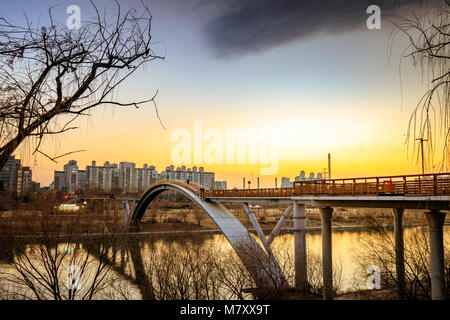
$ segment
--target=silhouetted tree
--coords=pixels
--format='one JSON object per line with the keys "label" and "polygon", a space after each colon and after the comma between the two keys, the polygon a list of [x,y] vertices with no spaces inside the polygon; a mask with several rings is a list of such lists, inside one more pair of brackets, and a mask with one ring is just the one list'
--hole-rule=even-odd
{"label": "silhouetted tree", "polygon": [[4,165],[12,153],[28,138],[36,138],[33,152],[40,152],[39,147],[44,136],[59,134],[74,129],[73,122],[77,118],[88,114],[89,110],[104,105],[109,105],[138,108],[141,104],[152,102],[157,112],[154,96],[148,100],[129,102],[119,102],[113,96],[118,86],[143,65],[150,61],[164,58],[155,54],[150,47],[151,43],[151,14],[146,6],[141,10],[130,10],[124,13],[116,0],[117,12],[99,11],[95,4],[91,1],[96,16],[90,21],[83,22],[80,29],[71,29],[54,21],[51,7],[49,11],[50,24],[46,26],[36,26],[29,22],[24,26],[16,25],[0,16],[0,169]]}
{"label": "silhouetted tree", "polygon": [[60,300],[90,300],[103,297],[104,293],[110,289],[111,285],[117,278],[112,270],[111,256],[115,256],[119,249],[117,234],[118,223],[110,224],[109,229],[104,225],[99,227],[100,231],[96,233],[89,232],[86,228],[86,222],[92,226],[95,222],[86,215],[60,215],[56,216],[46,213],[31,215],[16,213],[9,226],[9,233],[2,239],[9,241],[2,245],[12,251],[10,270],[0,270],[0,282],[3,286],[2,291],[6,287],[9,295],[15,299]]}
{"label": "silhouetted tree", "polygon": [[[405,276],[405,283],[401,285],[398,281],[396,271],[396,252],[395,241],[392,234],[383,227],[380,219],[372,216],[365,217],[371,232],[371,237],[361,237],[358,241],[358,245],[355,254],[361,266],[362,278],[367,277],[366,271],[368,266],[375,265],[379,267],[381,272],[381,284],[385,297],[380,297],[385,299],[390,298],[399,298],[415,300],[431,299],[431,280],[430,251],[427,228],[419,227],[405,230],[405,242],[404,254]],[[444,253],[445,257],[444,262],[446,295],[448,300],[450,297],[450,266],[449,259],[450,253],[448,249],[448,241],[444,240]]]}

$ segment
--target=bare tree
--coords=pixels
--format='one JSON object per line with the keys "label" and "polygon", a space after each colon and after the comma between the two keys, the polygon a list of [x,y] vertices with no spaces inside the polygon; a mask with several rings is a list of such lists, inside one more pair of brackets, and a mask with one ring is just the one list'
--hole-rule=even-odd
{"label": "bare tree", "polygon": [[[145,282],[152,294],[152,299],[164,300],[209,299],[217,299],[221,298],[222,287],[214,267],[221,254],[214,249],[205,245],[201,238],[188,234],[178,236],[176,240],[166,243],[158,242],[152,244],[150,251],[145,253]],[[142,272],[141,268],[135,268],[137,278],[138,272]],[[140,274],[139,278],[144,278]]]}
{"label": "bare tree", "polygon": [[[404,57],[411,58],[414,66],[420,67],[422,71],[429,79],[429,89],[422,97],[411,115],[407,133],[407,141],[413,142],[415,147],[421,146],[416,143],[416,139],[424,139],[428,141],[426,150],[428,159],[432,160],[437,147],[442,148],[442,161],[440,165],[441,170],[449,167],[450,141],[450,104],[449,100],[450,92],[450,4],[450,0],[433,1],[431,6],[425,6],[425,11],[420,14],[414,14],[412,18],[403,19],[396,24],[397,28],[394,35],[399,31],[407,37],[409,43],[404,52]],[[419,150],[416,155],[421,155]]]}
{"label": "bare tree", "polygon": [[[87,215],[65,215],[55,216],[45,213],[33,216],[17,214],[13,221],[15,227],[9,236],[9,246],[13,253],[10,264],[11,271],[0,271],[0,282],[8,285],[8,294],[16,299],[59,300],[90,300],[103,297],[102,293],[109,289],[116,278],[112,270],[111,258],[118,252],[116,227],[120,224],[115,223],[107,229],[105,225],[99,226],[100,231],[96,233],[86,232],[86,220],[90,220]],[[19,227],[21,232],[17,233]],[[95,221],[90,221],[91,225]]]}
{"label": "bare tree", "polygon": [[143,10],[130,10],[124,13],[116,0],[116,13],[106,9],[101,13],[91,0],[95,17],[90,21],[82,22],[81,29],[69,29],[64,25],[56,23],[52,14],[52,8],[49,9],[49,26],[33,25],[29,20],[25,26],[17,26],[0,16],[0,169],[5,164],[11,154],[29,137],[35,142],[33,153],[38,152],[43,138],[47,136],[63,133],[76,128],[72,125],[78,117],[87,115],[91,109],[104,105],[127,107],[136,107],[149,102],[153,103],[157,114],[155,96],[143,101],[123,102],[118,101],[113,97],[119,86],[138,69],[150,61],[164,58],[155,54],[151,48],[151,26],[152,16],[148,8],[144,6]]}
{"label": "bare tree", "polygon": [[[427,228],[419,227],[409,229],[405,229],[405,250],[404,254],[405,274],[405,284],[398,283],[396,272],[396,249],[393,235],[383,228],[381,221],[377,218],[367,216],[366,219],[371,232],[371,237],[361,237],[357,248],[355,254],[361,266],[361,280],[368,275],[365,272],[370,265],[375,265],[380,267],[381,275],[381,286],[384,291],[385,299],[389,297],[409,299],[415,300],[420,299],[431,299],[431,281],[430,250],[427,232]],[[445,241],[444,248],[445,260],[445,279],[446,289],[450,283],[450,271],[448,243]],[[447,289],[447,300],[450,296],[450,289]]]}

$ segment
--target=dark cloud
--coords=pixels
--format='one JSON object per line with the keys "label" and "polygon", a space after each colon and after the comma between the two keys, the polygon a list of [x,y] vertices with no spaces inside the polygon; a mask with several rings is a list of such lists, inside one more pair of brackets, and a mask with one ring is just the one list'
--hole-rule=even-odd
{"label": "dark cloud", "polygon": [[[381,10],[382,27],[392,16],[403,15],[407,12],[411,12],[424,5],[422,0],[299,0],[295,1],[289,0],[215,0],[216,13],[206,25],[206,30],[208,42],[219,56],[226,57],[237,55],[244,53],[262,51],[298,39],[303,39],[319,33],[340,33],[360,28],[366,29],[366,21],[369,16],[366,12],[367,7],[372,4],[378,5]],[[428,3],[439,1],[437,0],[429,0]]]}

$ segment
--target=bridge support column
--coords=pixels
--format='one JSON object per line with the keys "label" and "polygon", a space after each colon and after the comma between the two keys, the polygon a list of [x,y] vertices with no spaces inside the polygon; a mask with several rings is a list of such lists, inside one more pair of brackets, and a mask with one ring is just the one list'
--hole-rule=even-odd
{"label": "bridge support column", "polygon": [[403,208],[393,208],[394,226],[395,245],[396,255],[396,273],[397,285],[400,299],[404,299],[405,287],[405,274],[404,253],[404,249],[403,226],[402,221],[404,210]]}
{"label": "bridge support column", "polygon": [[128,225],[128,221],[131,214],[131,212],[128,199],[123,199],[122,202],[123,206],[122,213],[122,229],[125,230],[127,229]]}
{"label": "bridge support column", "polygon": [[444,259],[443,234],[443,226],[445,219],[446,213],[435,210],[433,210],[424,214],[429,228],[429,234],[431,261],[431,278],[432,300],[445,300],[445,282]]}
{"label": "bridge support column", "polygon": [[307,268],[306,245],[306,207],[304,203],[300,203],[294,202],[293,205],[294,209],[294,213],[293,217],[294,221],[294,246],[295,268],[295,287],[302,292],[305,293],[307,288]]}
{"label": "bridge support column", "polygon": [[323,208],[319,208],[321,217],[322,233],[322,253],[323,275],[323,300],[329,300],[333,298],[333,283],[332,260],[332,241],[331,220],[333,209],[330,207]]}

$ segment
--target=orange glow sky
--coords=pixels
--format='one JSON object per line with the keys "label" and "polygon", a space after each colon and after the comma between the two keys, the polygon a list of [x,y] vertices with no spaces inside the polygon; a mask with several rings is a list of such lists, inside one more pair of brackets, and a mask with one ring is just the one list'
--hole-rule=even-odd
{"label": "orange glow sky", "polygon": [[30,155],[31,143],[23,145],[16,153],[21,155],[25,165],[32,165],[33,179],[45,186],[53,182],[53,170],[59,170],[71,159],[77,160],[81,170],[93,160],[100,166],[106,161],[117,163],[124,161],[135,162],[139,168],[145,163],[156,166],[159,172],[172,163],[171,150],[175,143],[170,140],[173,130],[184,128],[192,132],[194,121],[202,121],[204,129],[214,128],[222,132],[228,129],[276,129],[281,134],[279,172],[275,175],[261,177],[260,166],[242,165],[204,165],[206,170],[216,172],[216,180],[228,180],[228,187],[242,186],[242,176],[256,184],[256,177],[260,176],[261,186],[273,186],[276,175],[280,184],[282,176],[293,178],[303,169],[306,173],[321,172],[327,165],[327,152],[332,154],[332,178],[419,173],[419,167],[410,152],[408,157],[405,139],[409,118],[420,97],[425,93],[427,80],[422,78],[419,70],[412,67],[410,60],[405,59],[399,68],[401,52],[407,42],[400,37],[389,55],[389,27],[371,31],[363,27],[337,34],[322,33],[308,38],[279,45],[264,51],[252,52],[227,59],[219,58],[210,52],[199,31],[199,24],[156,1],[154,7],[153,36],[156,52],[165,55],[165,61],[154,61],[119,88],[118,95],[121,102],[146,99],[158,89],[157,103],[165,129],[160,126],[152,105],[127,109],[104,107],[93,112],[91,116],[78,121],[79,130],[45,140],[40,149],[53,157],[76,150],[87,151],[60,158],[57,165],[41,155]]}

